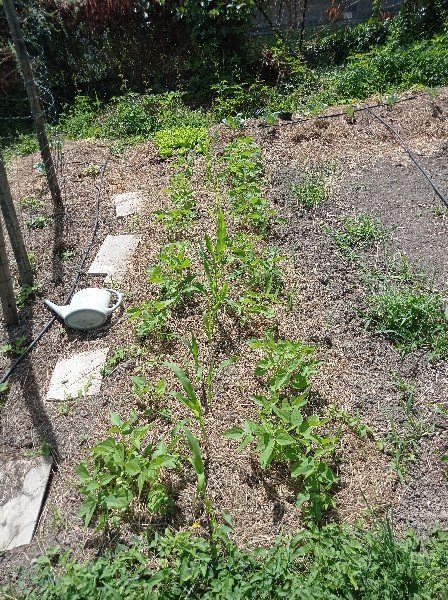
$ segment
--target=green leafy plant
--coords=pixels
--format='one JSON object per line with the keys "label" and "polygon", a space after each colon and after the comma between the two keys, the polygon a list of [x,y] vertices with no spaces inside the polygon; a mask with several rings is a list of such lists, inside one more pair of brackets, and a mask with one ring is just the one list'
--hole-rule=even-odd
{"label": "green leafy plant", "polygon": [[156,220],[162,222],[169,231],[182,231],[189,227],[197,215],[196,206],[193,190],[190,180],[191,174],[191,167],[188,162],[180,163],[182,168],[175,173],[170,178],[170,186],[164,191],[169,195],[171,202],[171,207],[166,210],[154,212]]}
{"label": "green leafy plant", "polygon": [[231,269],[229,279],[242,288],[242,293],[236,301],[231,301],[231,305],[240,317],[244,318],[252,314],[260,315],[267,319],[274,318],[273,306],[279,299],[279,295],[283,288],[282,274],[279,267],[284,258],[276,247],[269,247],[260,249],[260,237],[251,235],[240,234],[229,240],[229,250],[228,260]]}
{"label": "green leafy plant", "polygon": [[366,326],[374,328],[376,332],[387,336],[397,347],[401,353],[406,354],[418,348],[428,348],[432,359],[444,358],[448,357],[448,325],[445,313],[445,302],[440,293],[425,290],[415,286],[395,288],[391,285],[386,284],[378,292],[371,295],[368,299],[368,307],[365,313]]}
{"label": "green leafy plant", "polygon": [[356,258],[356,250],[368,248],[374,244],[386,240],[389,234],[386,228],[379,222],[366,215],[356,215],[358,216],[345,218],[340,229],[331,231],[330,233],[339,249],[349,258]]}
{"label": "green leafy plant", "polygon": [[148,270],[149,282],[157,286],[159,291],[158,296],[161,301],[171,301],[173,308],[192,296],[197,293],[203,293],[203,287],[197,280],[196,275],[190,272],[191,264],[191,260],[187,253],[188,247],[188,243],[184,241],[182,242],[174,242],[166,245],[161,249],[156,266]]}
{"label": "green leafy plant", "polygon": [[31,217],[27,222],[27,226],[31,229],[41,229],[48,225],[50,221],[50,217],[40,216],[34,216],[36,217]]}
{"label": "green leafy plant", "polygon": [[22,207],[35,210],[35,209],[39,209],[42,207],[42,203],[38,198],[30,196],[28,197],[29,196],[21,198],[20,203]]}
{"label": "green leafy plant", "polygon": [[230,183],[228,194],[232,202],[233,211],[236,217],[246,225],[262,232],[266,231],[275,213],[270,207],[267,199],[263,197],[260,187],[260,181],[263,171],[261,150],[250,137],[241,137],[229,143],[225,148],[224,153],[225,173]]}
{"label": "green leafy plant", "polygon": [[159,153],[161,157],[166,158],[176,155],[183,155],[190,151],[200,154],[204,154],[208,151],[209,143],[209,137],[206,129],[202,127],[183,126],[179,126],[168,129],[157,131],[154,136],[155,142]]}
{"label": "green leafy plant", "polygon": [[187,374],[177,365],[171,362],[165,362],[166,366],[172,371],[184,390],[184,395],[177,391],[172,391],[171,395],[185,406],[192,412],[201,428],[201,431],[206,439],[206,434],[203,410],[200,399],[197,395],[193,385]]}
{"label": "green leafy plant", "polygon": [[8,343],[0,347],[0,354],[5,354],[13,357],[22,355],[26,352],[27,346],[26,338],[22,336],[18,338],[12,343]]}
{"label": "green leafy plant", "polygon": [[393,382],[395,389],[399,392],[400,396],[398,405],[389,407],[387,411],[387,416],[389,424],[389,430],[385,436],[384,442],[381,442],[380,447],[387,446],[392,449],[392,454],[391,469],[396,472],[402,484],[404,483],[407,473],[409,464],[417,460],[420,442],[423,437],[426,437],[434,432],[434,425],[419,417],[417,409],[415,405],[415,386],[404,379],[401,378]]}
{"label": "green leafy plant", "polygon": [[38,291],[40,286],[37,284],[33,285],[26,285],[21,287],[16,295],[16,300],[18,308],[24,308],[28,301],[30,299],[35,296]]}
{"label": "green leafy plant", "polygon": [[80,491],[86,497],[78,514],[84,518],[85,527],[90,524],[94,516],[97,516],[97,528],[101,529],[108,525],[113,527],[119,523],[130,509],[132,503],[137,501],[144,505],[150,513],[164,514],[171,508],[172,502],[163,481],[165,471],[178,468],[181,459],[174,451],[178,441],[178,434],[174,429],[168,444],[162,439],[157,445],[150,443],[142,447],[143,441],[149,430],[149,426],[137,426],[137,414],[133,412],[128,421],[123,421],[116,413],[111,413],[112,426],[109,430],[110,437],[98,443],[89,450],[89,459],[79,464],[76,469],[80,484]]}
{"label": "green leafy plant", "polygon": [[213,379],[216,367],[215,333],[219,315],[224,305],[228,300],[229,284],[225,276],[228,250],[228,242],[226,224],[223,211],[219,208],[217,212],[216,238],[215,242],[206,233],[205,240],[205,247],[201,245],[199,252],[206,280],[205,289],[208,302],[203,315],[203,322],[205,331],[210,349],[209,365],[206,377],[207,400],[211,405]]}
{"label": "green leafy plant", "polygon": [[120,363],[129,358],[135,357],[139,355],[142,351],[139,347],[134,345],[128,346],[118,346],[114,352],[106,361],[101,370],[102,377],[110,376],[116,369]]}
{"label": "green leafy plant", "polygon": [[321,205],[326,196],[325,182],[320,178],[309,175],[304,178],[304,181],[294,184],[292,190],[294,196],[300,204],[303,207],[308,210],[314,209]]}
{"label": "green leafy plant", "polygon": [[128,310],[129,317],[134,324],[137,337],[142,339],[154,334],[163,339],[167,334],[166,327],[174,300],[156,300],[149,300],[139,305],[130,307]]}
{"label": "green leafy plant", "polygon": [[299,342],[284,340],[275,341],[270,335],[261,340],[252,340],[248,343],[252,349],[262,349],[266,355],[258,362],[255,375],[264,379],[264,392],[252,398],[259,408],[257,420],[246,420],[242,427],[234,427],[224,433],[225,437],[240,441],[239,451],[243,450],[253,442],[257,442],[256,450],[261,467],[265,469],[274,464],[285,463],[290,465],[290,478],[301,478],[303,488],[297,497],[296,503],[303,511],[306,518],[314,522],[320,522],[326,510],[334,505],[330,490],[338,479],[324,459],[333,455],[337,441],[335,437],[318,435],[315,430],[325,425],[328,421],[315,415],[306,415],[304,409],[307,404],[310,385],[310,377],[315,370],[318,363],[313,356],[314,349]]}

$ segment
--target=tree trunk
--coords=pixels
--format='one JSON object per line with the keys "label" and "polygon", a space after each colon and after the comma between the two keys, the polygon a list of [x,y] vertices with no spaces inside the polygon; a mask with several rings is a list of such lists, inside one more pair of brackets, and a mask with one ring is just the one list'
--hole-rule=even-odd
{"label": "tree trunk", "polygon": [[303,8],[301,21],[300,25],[299,42],[299,48],[301,52],[302,50],[304,38],[304,32],[308,7],[308,0],[302,0],[303,4]]}
{"label": "tree trunk", "polygon": [[18,269],[20,282],[22,286],[33,286],[33,273],[26,250],[20,226],[13,202],[2,157],[0,151],[0,207],[5,223],[17,265]]}
{"label": "tree trunk", "polygon": [[5,239],[3,233],[2,224],[0,220],[0,299],[3,311],[3,315],[6,325],[16,325],[18,322],[18,317],[9,263],[6,250]]}
{"label": "tree trunk", "polygon": [[14,0],[3,0],[4,9],[14,45],[27,93],[37,135],[42,159],[45,169],[47,179],[55,210],[55,213],[60,213],[62,206],[62,198],[52,157],[46,133],[44,114],[41,108],[37,87],[34,78],[34,76],[26,46],[22,35],[19,22],[14,4]]}

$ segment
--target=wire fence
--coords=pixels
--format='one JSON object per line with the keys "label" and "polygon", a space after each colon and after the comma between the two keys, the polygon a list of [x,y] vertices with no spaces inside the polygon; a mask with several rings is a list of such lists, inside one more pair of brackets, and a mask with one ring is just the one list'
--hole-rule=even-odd
{"label": "wire fence", "polygon": [[[373,0],[309,0],[272,0],[267,10],[263,15],[260,11],[256,12],[253,34],[262,35],[271,32],[274,28],[282,30],[299,30],[303,25],[305,30],[334,25],[353,25],[369,18],[374,12]],[[381,6],[381,13],[383,19],[396,14],[404,0],[385,0]]]}

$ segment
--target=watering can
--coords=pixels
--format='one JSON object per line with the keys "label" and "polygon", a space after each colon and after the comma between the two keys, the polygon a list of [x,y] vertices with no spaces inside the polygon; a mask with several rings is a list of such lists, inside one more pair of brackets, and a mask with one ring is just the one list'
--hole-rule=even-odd
{"label": "watering can", "polygon": [[[86,288],[74,294],[69,305],[63,306],[59,306],[53,303],[48,300],[44,300],[45,305],[55,312],[58,316],[62,318],[68,327],[81,330],[87,330],[97,328],[104,324],[110,314],[120,306],[124,295],[119,292],[111,289]],[[109,306],[113,295],[117,296],[117,301],[113,306]]]}

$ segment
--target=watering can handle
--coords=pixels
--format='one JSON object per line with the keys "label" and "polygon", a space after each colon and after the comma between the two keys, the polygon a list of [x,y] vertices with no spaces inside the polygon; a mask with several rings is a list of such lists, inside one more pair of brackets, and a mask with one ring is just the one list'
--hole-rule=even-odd
{"label": "watering can handle", "polygon": [[106,288],[107,290],[108,291],[117,296],[117,302],[111,307],[107,309],[106,313],[109,315],[114,311],[121,305],[123,298],[123,294],[117,291],[112,289]]}

